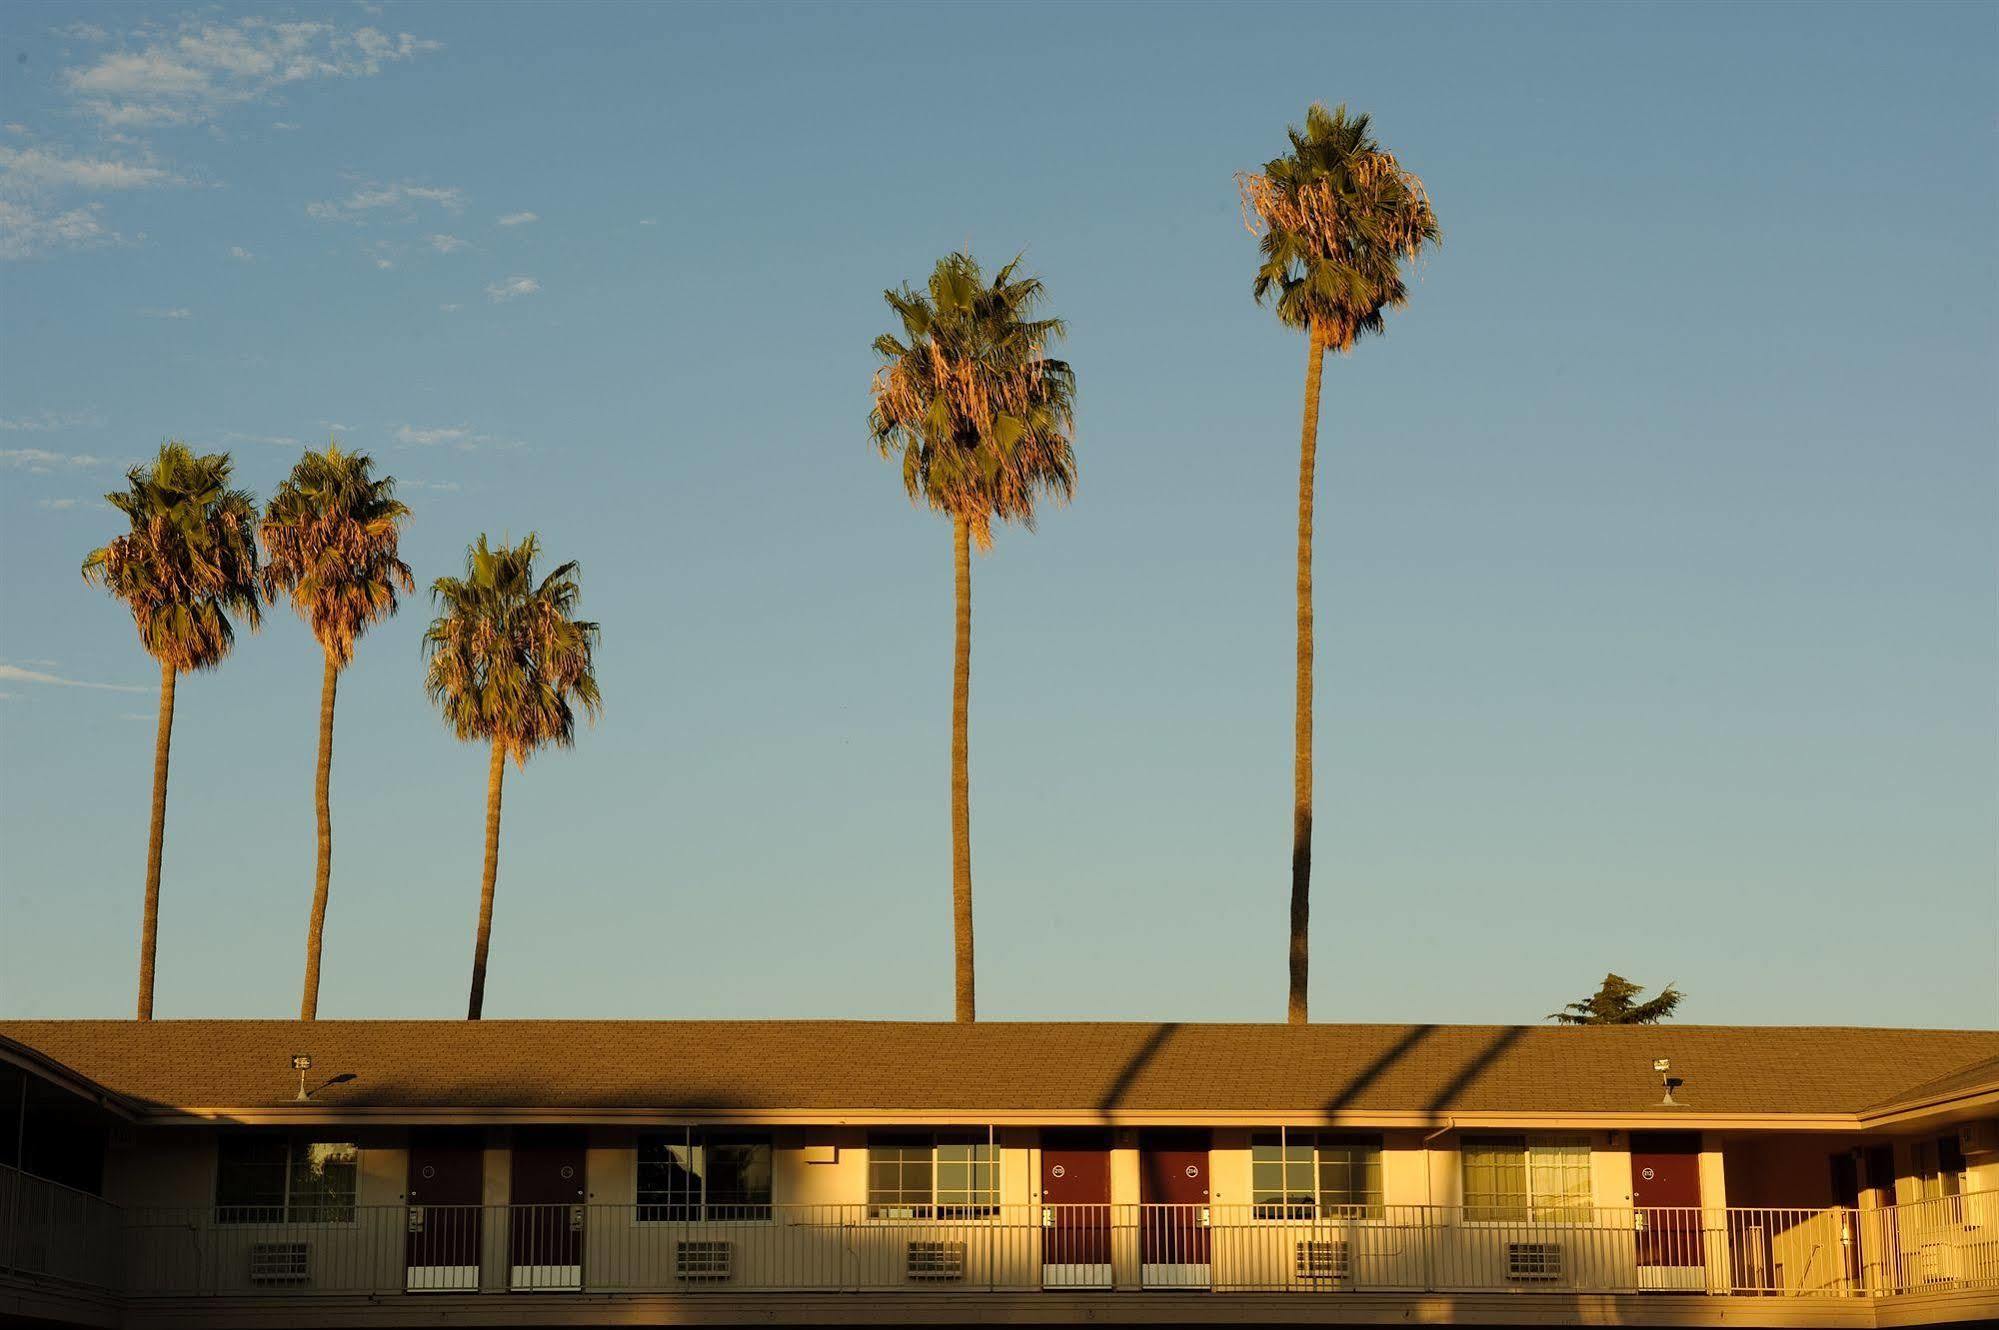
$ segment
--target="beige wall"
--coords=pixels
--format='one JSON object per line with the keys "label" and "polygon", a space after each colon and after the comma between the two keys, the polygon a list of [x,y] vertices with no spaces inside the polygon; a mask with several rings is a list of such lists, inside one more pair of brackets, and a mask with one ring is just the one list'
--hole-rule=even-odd
{"label": "beige wall", "polygon": [[[1704,1207],[1822,1207],[1832,1204],[1829,1156],[1868,1145],[1893,1143],[1900,1182],[1898,1200],[1914,1200],[1914,1145],[1949,1128],[1891,1137],[1850,1134],[1706,1134],[1700,1171]],[[115,1142],[106,1157],[105,1194],[114,1203],[135,1207],[205,1207],[214,1204],[216,1130],[201,1128],[142,1128]],[[867,1128],[831,1126],[774,1128],[773,1200],[788,1205],[860,1205],[866,1200]],[[1462,1200],[1457,1130],[1448,1131],[1425,1143],[1427,1133],[1414,1130],[1383,1131],[1383,1197],[1389,1206],[1458,1206]],[[636,1203],[636,1144],[641,1128],[590,1128],[586,1177],[592,1204],[629,1205]],[[406,1128],[392,1127],[345,1133],[361,1144],[360,1204],[391,1207],[402,1202],[406,1179]],[[1212,1138],[1210,1200],[1217,1206],[1247,1205],[1251,1198],[1249,1128],[1216,1128]],[[1030,1127],[1000,1129],[1002,1204],[1030,1204],[1038,1199],[1039,1133]],[[1628,1136],[1622,1132],[1590,1132],[1593,1200],[1606,1209],[1629,1206],[1631,1195]],[[1113,1131],[1112,1201],[1119,1204],[1138,1203],[1137,1130]],[[483,1199],[488,1205],[506,1205],[510,1178],[509,1131],[499,1127],[488,1131]],[[1968,1155],[1971,1190],[1999,1190],[1999,1151]]]}

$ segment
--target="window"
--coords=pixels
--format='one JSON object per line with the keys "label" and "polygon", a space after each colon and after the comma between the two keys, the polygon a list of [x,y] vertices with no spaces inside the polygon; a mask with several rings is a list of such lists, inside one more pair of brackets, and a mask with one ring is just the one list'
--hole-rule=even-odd
{"label": "window", "polygon": [[997,1149],[988,1142],[968,1135],[876,1134],[869,1137],[869,1216],[876,1218],[926,1218],[955,1219],[987,1217],[998,1211]]}
{"label": "window", "polygon": [[1960,1144],[1955,1135],[1944,1135],[1930,1141],[1917,1141],[1912,1148],[1912,1171],[1914,1175],[1916,1200],[1938,1200],[1960,1195],[1965,1189],[1966,1164]]}
{"label": "window", "polygon": [[1282,1129],[1251,1136],[1253,1216],[1264,1219],[1311,1219],[1317,1217],[1380,1217],[1383,1213],[1380,1137]]}
{"label": "window", "polygon": [[355,1218],[359,1152],[356,1145],[265,1134],[247,1133],[223,1136],[219,1143],[217,1197],[218,1223],[351,1223]]}
{"label": "window", "polygon": [[1580,1222],[1589,1219],[1592,1208],[1588,1138],[1582,1137],[1473,1136],[1464,1138],[1461,1149],[1465,1219],[1472,1222]]}
{"label": "window", "polygon": [[638,1219],[642,1222],[667,1222],[768,1220],[771,1216],[771,1144],[768,1137],[741,1133],[682,1129],[641,1135],[638,1148],[637,1171]]}

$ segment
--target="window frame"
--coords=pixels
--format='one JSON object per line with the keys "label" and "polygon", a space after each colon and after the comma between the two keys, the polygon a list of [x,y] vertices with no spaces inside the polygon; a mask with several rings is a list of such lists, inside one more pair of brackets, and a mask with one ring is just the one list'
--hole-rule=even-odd
{"label": "window frame", "polygon": [[[217,1136],[213,1216],[217,1227],[274,1226],[354,1227],[359,1221],[362,1146],[356,1141],[323,1139],[308,1133],[291,1132],[225,1131]],[[278,1204],[231,1203],[224,1200],[224,1176],[231,1163],[224,1153],[236,1142],[264,1145],[283,1144],[282,1191]],[[322,1146],[348,1151],[346,1162],[352,1169],[352,1187],[345,1201],[320,1198],[300,1199],[295,1187],[303,1149]]]}
{"label": "window frame", "polygon": [[[866,1218],[871,1221],[897,1223],[968,1223],[998,1220],[1003,1208],[1003,1176],[1000,1147],[990,1135],[981,1141],[973,1132],[942,1131],[880,1131],[867,1136]],[[924,1150],[929,1181],[927,1201],[879,1201],[875,1183],[879,1152],[892,1148],[902,1151]],[[939,1198],[948,1190],[939,1185],[946,1163],[964,1166],[974,1184],[982,1168],[990,1174],[990,1188],[947,1189],[954,1195],[962,1194],[967,1200],[946,1202]],[[940,1149],[960,1147],[968,1151],[963,1161],[941,1159]],[[909,1163],[906,1158],[898,1164],[898,1180]],[[909,1187],[897,1186],[897,1195],[907,1195]],[[991,1200],[976,1199],[984,1192]]]}
{"label": "window frame", "polygon": [[[1379,1133],[1361,1133],[1283,1127],[1275,1128],[1281,1199],[1267,1202],[1259,1200],[1256,1150],[1270,1146],[1271,1129],[1256,1130],[1250,1134],[1251,1218],[1258,1222],[1380,1222],[1386,1219],[1385,1186],[1383,1179],[1384,1137]],[[1325,1148],[1326,1146],[1348,1151],[1361,1150],[1372,1152],[1371,1172],[1377,1187],[1360,1191],[1362,1201],[1327,1201]],[[1311,1182],[1310,1199],[1296,1199],[1286,1175],[1302,1161],[1295,1157],[1303,1151]]]}
{"label": "window frame", "polygon": [[[1594,1197],[1594,1141],[1587,1133],[1475,1133],[1460,1137],[1458,1150],[1461,1218],[1464,1225],[1551,1226],[1573,1227],[1591,1224],[1597,1207]],[[1488,1199],[1475,1200],[1471,1182],[1474,1166],[1470,1157],[1474,1148],[1499,1149],[1518,1141],[1517,1163],[1493,1166],[1517,1173],[1522,1190],[1516,1193],[1496,1191],[1481,1194]],[[1536,1190],[1537,1173],[1563,1166],[1535,1160],[1536,1152],[1578,1151],[1582,1154],[1580,1194],[1567,1189],[1544,1195]]]}
{"label": "window frame", "polygon": [[1956,1199],[1969,1191],[1969,1168],[1957,1139],[1952,1133],[1913,1141],[1909,1155],[1916,1202],[1938,1202]]}
{"label": "window frame", "polygon": [[[634,1223],[644,1224],[766,1224],[774,1222],[775,1143],[771,1133],[690,1126],[679,1128],[663,1127],[642,1131],[634,1148]],[[709,1200],[712,1169],[708,1153],[712,1145],[760,1145],[766,1153],[771,1187],[764,1202],[744,1201],[716,1202]],[[700,1180],[699,1198],[645,1200],[641,1170],[647,1165],[643,1155],[649,1138],[656,1138],[671,1148],[677,1131],[681,1148],[687,1149],[697,1169],[682,1169]],[[719,1208],[730,1212],[719,1216],[713,1212]]]}

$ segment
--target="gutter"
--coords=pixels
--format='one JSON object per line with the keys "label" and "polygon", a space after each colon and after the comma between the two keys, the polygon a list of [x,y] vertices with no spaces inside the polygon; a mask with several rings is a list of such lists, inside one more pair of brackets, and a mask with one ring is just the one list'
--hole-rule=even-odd
{"label": "gutter", "polygon": [[[1244,1112],[1215,1109],[1165,1111],[1024,1109],[995,1112],[989,1109],[941,1107],[896,1108],[868,1107],[758,1109],[564,1106],[339,1105],[318,1102],[154,1109],[137,1118],[143,1125],[164,1127],[230,1124],[614,1125],[895,1126],[1156,1127],[1309,1127],[1415,1131],[1436,1126],[1437,1114],[1430,1112],[1325,1113],[1324,1109]],[[1854,1114],[1694,1113],[1684,1108],[1592,1114],[1506,1111],[1452,1114],[1449,1129],[1541,1130],[1649,1130],[1666,1126],[1689,1130],[1824,1132],[1849,1133],[1865,1129]]]}
{"label": "gutter", "polygon": [[0,1059],[128,1121],[137,1121],[148,1112],[137,1102],[108,1089],[31,1047],[0,1034]]}

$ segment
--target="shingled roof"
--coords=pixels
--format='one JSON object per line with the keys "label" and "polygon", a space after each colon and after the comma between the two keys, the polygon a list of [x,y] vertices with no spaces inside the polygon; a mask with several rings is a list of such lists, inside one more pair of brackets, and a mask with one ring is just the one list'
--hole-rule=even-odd
{"label": "shingled roof", "polygon": [[1565,1027],[1084,1023],[776,1021],[22,1021],[0,1022],[0,1035],[38,1051],[130,1101],[142,1115],[286,1108],[298,1088],[289,1055],[309,1050],[316,1080],[351,1071],[355,1079],[316,1092],[318,1110],[649,1110],[675,1114],[801,1111],[1110,1114],[1134,1121],[1148,1114],[1627,1114],[1658,1109],[1662,1087],[1651,1061],[1670,1057],[1686,1110],[1705,1115],[1846,1116],[1999,1058],[1999,1032],[1797,1027]]}

